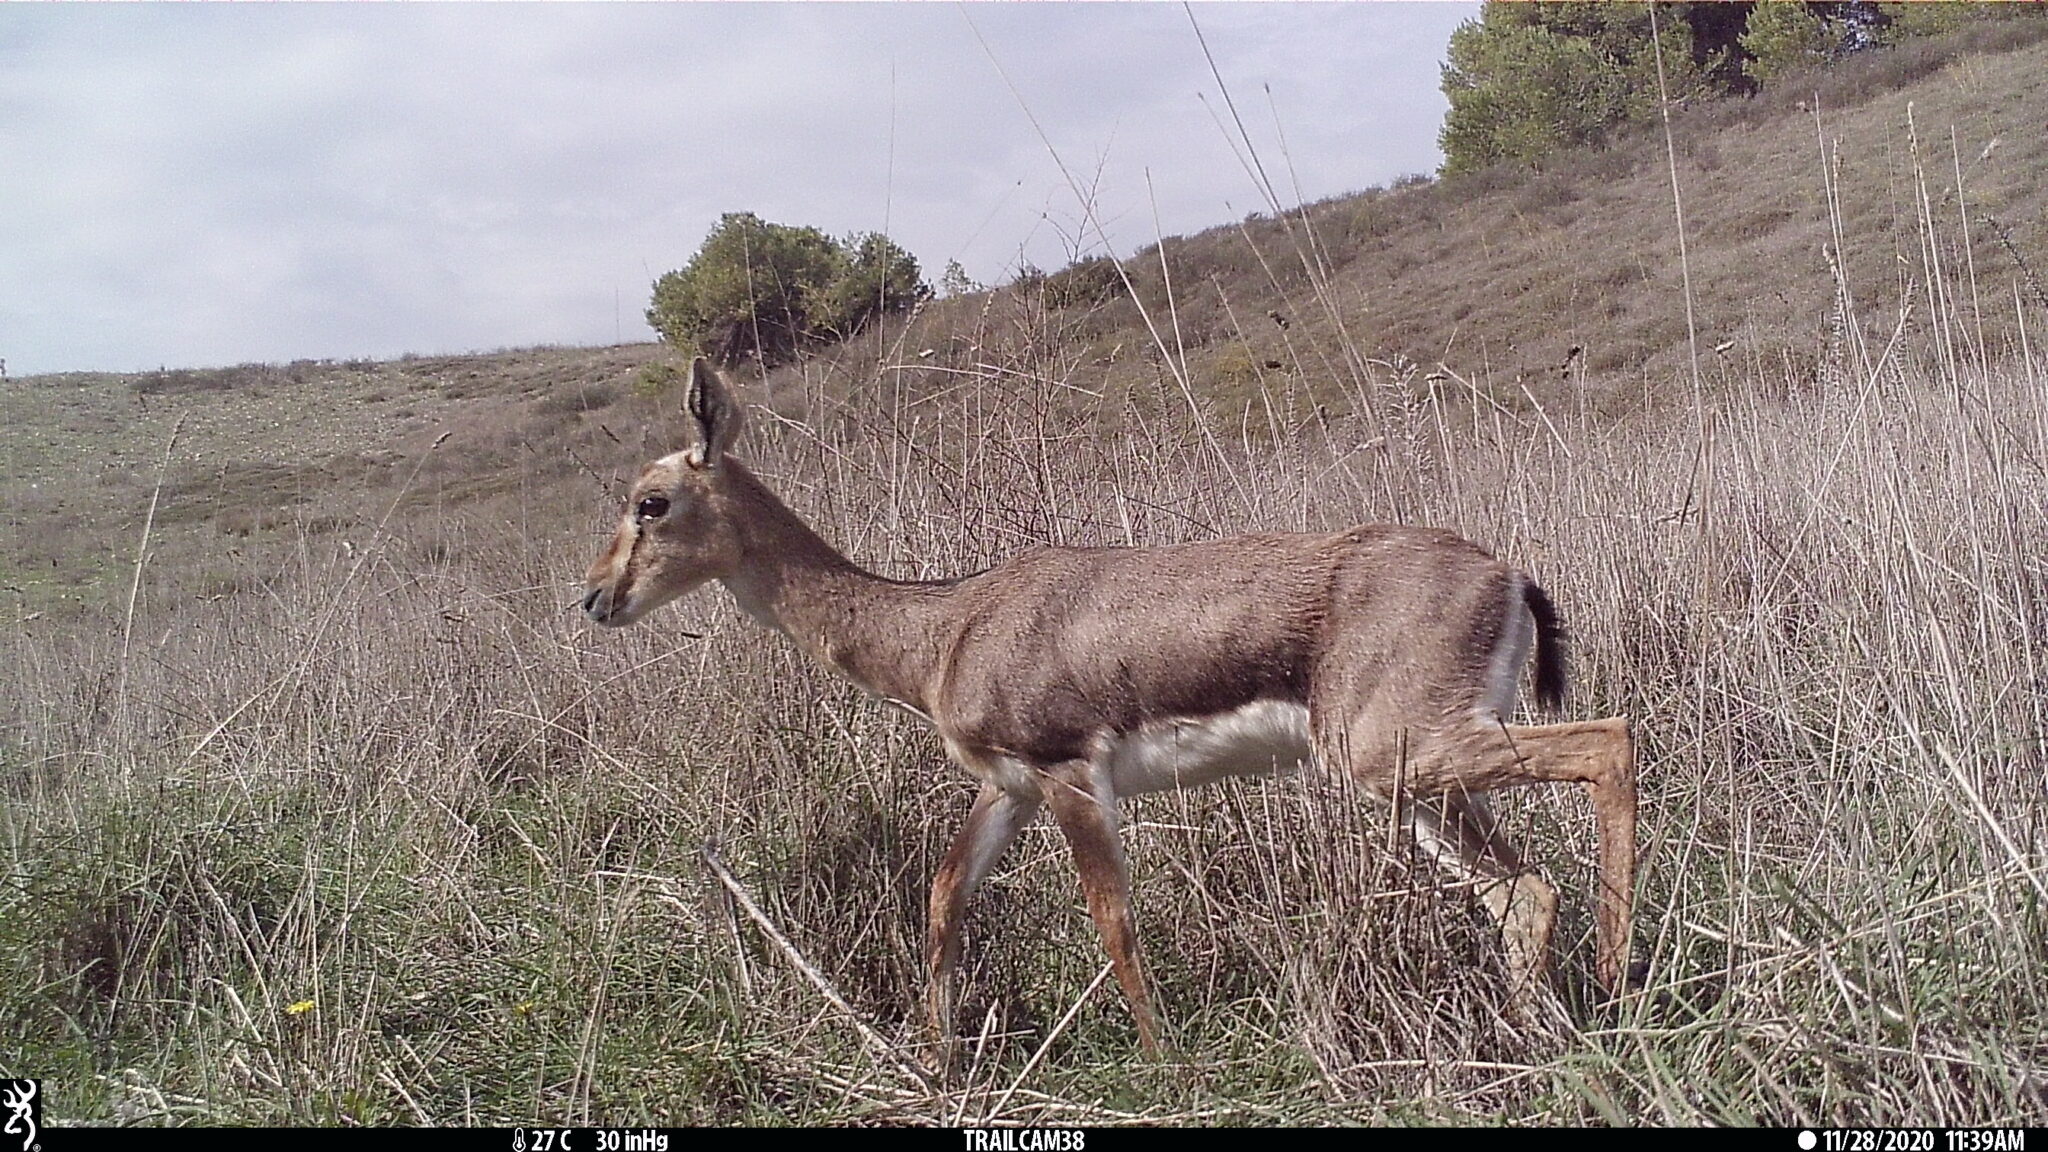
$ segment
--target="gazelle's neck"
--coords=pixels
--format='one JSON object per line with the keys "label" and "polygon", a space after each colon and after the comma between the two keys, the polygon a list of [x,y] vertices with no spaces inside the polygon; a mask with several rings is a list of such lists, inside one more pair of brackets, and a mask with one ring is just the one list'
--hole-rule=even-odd
{"label": "gazelle's neck", "polygon": [[895,582],[864,571],[812,531],[744,466],[727,456],[720,466],[729,469],[727,496],[736,502],[743,555],[738,571],[723,581],[743,609],[761,623],[784,633],[814,658],[843,674],[872,695],[899,700],[930,711],[924,696],[940,657],[937,607],[950,586]]}

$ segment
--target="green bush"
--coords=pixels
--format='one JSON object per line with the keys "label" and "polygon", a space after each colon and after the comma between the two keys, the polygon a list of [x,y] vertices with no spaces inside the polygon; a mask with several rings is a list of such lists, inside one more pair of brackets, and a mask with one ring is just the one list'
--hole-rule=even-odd
{"label": "green bush", "polygon": [[947,262],[941,280],[941,290],[946,297],[955,297],[983,290],[985,286],[971,278],[957,259],[952,259]]}
{"label": "green bush", "polygon": [[1655,114],[1658,99],[1656,41],[1661,38],[1667,87],[1678,100],[1705,89],[1712,60],[1695,63],[1691,27],[1674,13],[1660,22],[1654,39],[1647,4],[1560,3],[1556,4],[1487,3],[1479,20],[1465,23],[1453,32],[1441,84],[1450,104],[1439,140],[1445,154],[1444,175],[1460,175],[1505,162],[1534,166],[1553,151],[1601,141],[1614,127],[1646,121]]}
{"label": "green bush", "polygon": [[674,391],[684,380],[683,373],[672,364],[657,362],[644,365],[636,375],[634,382],[635,394],[644,397],[656,397]]}
{"label": "green bush", "polygon": [[1658,4],[1654,35],[1649,3],[1531,3],[1487,0],[1479,18],[1454,30],[1442,72],[1442,89],[1451,103],[1438,139],[1445,155],[1442,175],[1468,178],[1490,169],[1532,170],[1554,152],[1602,142],[1617,128],[1649,122],[1659,109],[1659,43],[1663,68],[1663,93],[1677,106],[1711,95],[1748,95],[1798,69],[1828,64],[1849,55],[1941,36],[1974,24],[2037,20],[2048,14],[2048,3],[1979,4],[1955,2],[1861,3],[1766,0],[1751,4],[1703,2]]}
{"label": "green bush", "polygon": [[1116,261],[1104,255],[1075,262],[1064,269],[1043,278],[1042,287],[1046,304],[1052,308],[1091,307],[1114,298],[1124,290],[1124,282]]}
{"label": "green bush", "polygon": [[901,312],[930,297],[913,256],[878,232],[839,242],[816,228],[768,223],[752,213],[726,213],[687,265],[656,280],[646,319],[665,341],[688,354],[702,354],[726,366],[752,357],[768,367],[792,360],[806,345],[851,336],[877,315]]}
{"label": "green bush", "polygon": [[849,239],[837,277],[823,294],[825,303],[817,328],[842,340],[852,337],[877,316],[903,313],[931,298],[934,292],[921,280],[919,265],[913,256],[882,233],[870,233]]}
{"label": "green bush", "polygon": [[1750,14],[1739,43],[1750,58],[1744,64],[1744,72],[1761,85],[1792,70],[1825,61],[1845,47],[1845,26],[1813,12],[1806,4],[1787,0],[1758,3]]}

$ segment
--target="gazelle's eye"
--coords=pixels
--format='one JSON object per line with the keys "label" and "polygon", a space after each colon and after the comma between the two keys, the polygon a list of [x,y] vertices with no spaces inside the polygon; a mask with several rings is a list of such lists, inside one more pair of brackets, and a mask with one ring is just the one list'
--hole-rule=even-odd
{"label": "gazelle's eye", "polygon": [[636,510],[637,517],[642,520],[650,520],[657,519],[663,516],[669,511],[670,503],[665,497],[651,496],[642,499],[638,504]]}

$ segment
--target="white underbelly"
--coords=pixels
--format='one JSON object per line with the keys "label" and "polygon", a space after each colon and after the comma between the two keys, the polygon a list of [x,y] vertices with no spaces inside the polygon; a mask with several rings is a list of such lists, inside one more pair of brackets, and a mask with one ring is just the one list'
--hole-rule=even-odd
{"label": "white underbelly", "polygon": [[1118,797],[1195,786],[1232,776],[1297,772],[1311,753],[1308,711],[1303,705],[1273,701],[1257,701],[1236,709],[1208,716],[1159,721],[1132,732],[1107,738],[1105,748],[1112,785]]}

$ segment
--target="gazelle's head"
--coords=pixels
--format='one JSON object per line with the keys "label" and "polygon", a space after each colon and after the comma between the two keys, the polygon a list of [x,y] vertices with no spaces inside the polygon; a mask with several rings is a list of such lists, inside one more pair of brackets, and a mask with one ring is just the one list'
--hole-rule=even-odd
{"label": "gazelle's head", "polygon": [[661,458],[646,467],[630,489],[622,520],[610,543],[587,572],[583,610],[595,623],[620,627],[636,622],[654,609],[714,579],[726,578],[738,570],[742,544],[735,521],[736,505],[729,481],[734,468],[725,455],[742,427],[741,410],[723,382],[701,357],[692,362],[685,403],[699,430],[696,445]]}

